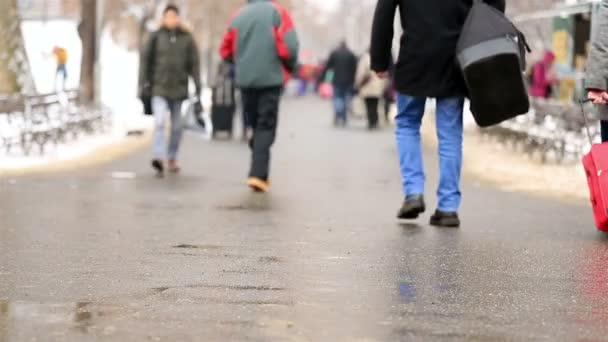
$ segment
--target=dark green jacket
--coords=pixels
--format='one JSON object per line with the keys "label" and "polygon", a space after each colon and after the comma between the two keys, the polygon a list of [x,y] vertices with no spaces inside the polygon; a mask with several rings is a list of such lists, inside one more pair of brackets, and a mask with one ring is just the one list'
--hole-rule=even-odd
{"label": "dark green jacket", "polygon": [[[198,49],[192,35],[184,29],[170,30],[162,27],[158,32],[152,34],[141,54],[140,85],[142,93],[146,84],[151,84],[151,95],[164,97],[173,100],[184,100],[189,97],[188,88],[190,76],[196,87],[197,95],[201,92],[200,62]],[[155,46],[154,52],[151,50]]]}
{"label": "dark green jacket", "polygon": [[247,4],[240,9],[232,20],[223,40],[220,51],[221,57],[236,64],[236,83],[239,88],[260,88],[282,86],[288,78],[290,73],[296,71],[298,56],[299,44],[292,18],[288,11],[277,3],[270,0],[249,0]]}

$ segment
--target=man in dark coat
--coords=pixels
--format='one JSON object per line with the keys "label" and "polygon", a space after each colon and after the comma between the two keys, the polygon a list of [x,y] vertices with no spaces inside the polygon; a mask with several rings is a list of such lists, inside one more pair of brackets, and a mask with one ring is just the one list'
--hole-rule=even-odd
{"label": "man in dark coat", "polygon": [[348,47],[346,42],[342,42],[338,48],[331,53],[326,64],[322,79],[329,70],[333,71],[333,78],[332,82],[334,91],[333,98],[336,125],[341,124],[345,125],[347,121],[347,115],[349,104],[354,88],[355,79],[357,70],[358,60],[354,53]]}
{"label": "man in dark coat", "polygon": [[[401,39],[401,47],[395,71],[395,86],[398,93],[398,114],[396,118],[397,139],[405,201],[398,213],[399,219],[415,219],[425,211],[424,193],[425,179],[420,138],[420,128],[427,98],[436,98],[436,119],[439,142],[440,176],[438,195],[438,208],[431,220],[431,225],[454,227],[460,226],[458,211],[461,202],[460,181],[462,161],[463,104],[467,93],[465,84],[455,59],[456,45],[473,0],[378,0],[373,23],[371,58],[372,69],[382,77],[387,77],[390,64],[393,35],[393,25],[395,13],[399,9],[404,33]],[[505,0],[484,0],[488,4],[504,12]]]}
{"label": "man in dark coat", "polygon": [[[194,39],[190,32],[182,27],[178,7],[170,5],[164,10],[162,26],[159,31],[153,34],[147,43],[141,55],[140,82],[142,98],[152,96],[152,109],[155,119],[154,146],[154,158],[151,164],[160,177],[164,174],[164,160],[168,160],[170,172],[177,173],[179,169],[177,162],[177,156],[182,137],[183,129],[181,108],[182,102],[188,98],[189,77],[193,80],[196,87],[196,96],[200,96],[201,89],[200,64],[198,49]],[[166,137],[166,125],[169,120],[171,124],[171,134],[168,144]],[[199,99],[195,104],[197,113],[201,111]]]}

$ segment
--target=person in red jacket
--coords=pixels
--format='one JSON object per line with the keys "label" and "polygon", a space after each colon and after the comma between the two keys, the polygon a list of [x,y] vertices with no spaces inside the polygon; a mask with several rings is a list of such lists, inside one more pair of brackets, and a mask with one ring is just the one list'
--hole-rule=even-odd
{"label": "person in red jacket", "polygon": [[248,184],[255,192],[269,192],[270,185],[269,181],[270,149],[275,140],[279,107],[283,86],[291,73],[297,70],[299,44],[292,18],[288,11],[276,2],[269,0],[248,0],[247,4],[238,10],[231,22],[221,44],[220,54],[223,59],[235,64],[236,86],[240,88],[243,99],[244,109],[253,130],[253,136],[249,144],[252,151],[252,160]]}

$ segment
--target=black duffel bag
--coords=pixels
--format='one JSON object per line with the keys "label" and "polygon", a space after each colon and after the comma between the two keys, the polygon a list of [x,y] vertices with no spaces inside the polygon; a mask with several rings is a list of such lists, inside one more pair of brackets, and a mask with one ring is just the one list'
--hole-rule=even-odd
{"label": "black duffel bag", "polygon": [[530,102],[524,79],[524,71],[526,67],[526,51],[530,51],[524,36],[502,12],[486,4],[481,0],[475,0],[465,23],[457,47],[456,55],[468,89],[471,106],[471,111],[478,125],[482,127],[492,126],[522,114],[526,114],[530,108]]}

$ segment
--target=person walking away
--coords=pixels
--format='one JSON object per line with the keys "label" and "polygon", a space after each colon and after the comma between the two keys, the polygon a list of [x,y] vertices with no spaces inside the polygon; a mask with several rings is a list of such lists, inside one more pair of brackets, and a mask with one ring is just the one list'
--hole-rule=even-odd
{"label": "person walking away", "polygon": [[533,97],[546,99],[550,97],[552,92],[552,87],[555,82],[552,71],[553,64],[556,56],[550,51],[546,51],[542,60],[536,63],[532,68],[531,74],[530,95]]}
{"label": "person walking away", "polygon": [[597,105],[601,121],[601,134],[602,142],[608,142],[608,109],[606,106],[608,103],[608,1],[603,0],[600,5],[597,17],[597,21],[595,25],[597,25],[596,34],[591,44],[590,54],[588,60],[585,81],[585,86],[588,92],[587,97]]}
{"label": "person walking away", "polygon": [[55,88],[57,91],[57,84],[60,77],[61,77],[62,90],[66,91],[66,87],[68,76],[67,67],[68,57],[68,53],[66,49],[59,46],[55,46],[52,51],[53,57],[54,55],[56,62],[55,83]]}
{"label": "person walking away", "polygon": [[279,105],[283,87],[290,74],[297,70],[299,44],[293,21],[289,12],[279,4],[270,0],[248,0],[247,4],[240,8],[231,22],[221,44],[220,55],[224,60],[235,63],[236,69],[236,84],[241,90],[246,114],[253,129],[253,136],[249,143],[252,153],[251,166],[247,183],[255,192],[267,192],[270,188],[270,150],[275,141],[278,119]]}
{"label": "person walking away", "polygon": [[[152,109],[155,121],[152,166],[159,176],[163,176],[167,160],[169,172],[177,174],[180,170],[177,160],[179,148],[182,140],[183,130],[181,107],[183,101],[189,98],[189,77],[193,80],[196,90],[195,112],[202,112],[200,97],[201,92],[200,63],[198,49],[192,34],[182,25],[178,6],[170,5],[164,9],[161,28],[156,32],[152,34],[141,55],[140,84],[141,88],[140,93],[141,97],[152,96]],[[170,135],[168,144],[166,136],[167,121],[170,121]]]}
{"label": "person walking away", "polygon": [[[456,46],[466,18],[472,4],[472,0],[425,0],[378,0],[373,21],[371,57],[372,70],[376,71],[380,77],[388,77],[394,31],[393,24],[396,11],[399,7],[403,33],[399,57],[395,72],[395,85],[398,92],[397,102],[396,133],[405,200],[398,214],[398,219],[415,219],[426,210],[424,198],[425,182],[420,133],[421,124],[427,98],[437,98],[436,122],[439,145],[439,159],[440,169],[438,193],[438,208],[431,218],[431,225],[443,227],[459,227],[461,223],[458,214],[461,201],[460,183],[462,162],[463,112],[464,99],[467,94],[465,82],[455,60]],[[501,11],[505,10],[505,0],[486,0],[485,2]]]}
{"label": "person walking away", "polygon": [[377,76],[371,69],[370,60],[371,58],[369,53],[366,53],[359,61],[356,77],[356,83],[359,95],[364,100],[366,108],[368,121],[368,129],[372,130],[378,128],[380,98],[383,97],[386,87],[387,81]]}
{"label": "person walking away", "polygon": [[321,78],[323,79],[328,71],[333,71],[333,77],[332,81],[333,87],[333,103],[335,114],[334,125],[341,125],[345,126],[348,119],[348,111],[354,88],[358,62],[356,56],[348,47],[345,41],[340,43],[339,47],[330,54]]}

